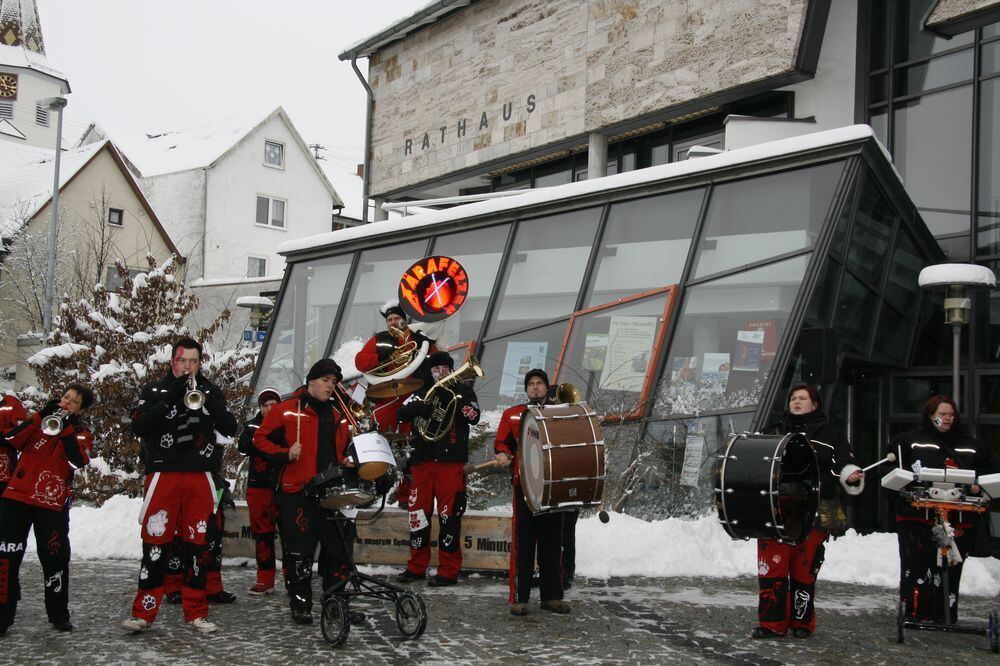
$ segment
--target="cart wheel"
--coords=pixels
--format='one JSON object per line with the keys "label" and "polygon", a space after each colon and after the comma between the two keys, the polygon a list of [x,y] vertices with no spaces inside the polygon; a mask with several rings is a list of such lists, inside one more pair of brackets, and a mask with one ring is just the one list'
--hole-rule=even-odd
{"label": "cart wheel", "polygon": [[406,592],[398,596],[395,605],[395,611],[397,627],[405,639],[415,639],[421,636],[425,631],[428,617],[425,605],[420,595],[410,592]]}
{"label": "cart wheel", "polygon": [[989,612],[987,637],[989,649],[994,653],[1000,653],[1000,621],[996,612]]}
{"label": "cart wheel", "polygon": [[896,623],[897,631],[897,642],[901,644],[904,642],[905,605],[902,600],[898,603]]}
{"label": "cart wheel", "polygon": [[335,594],[322,602],[321,628],[324,639],[334,647],[340,647],[348,637],[350,629],[350,616],[346,602]]}

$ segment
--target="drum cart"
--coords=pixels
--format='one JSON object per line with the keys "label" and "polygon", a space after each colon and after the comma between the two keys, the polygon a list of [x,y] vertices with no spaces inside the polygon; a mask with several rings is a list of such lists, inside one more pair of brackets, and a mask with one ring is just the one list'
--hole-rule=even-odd
{"label": "drum cart", "polygon": [[[951,617],[949,579],[947,570],[943,569],[941,592],[943,622],[934,622],[922,621],[907,617],[903,599],[898,602],[896,617],[897,643],[904,643],[904,629],[962,633],[986,636],[988,649],[994,653],[1000,653],[1000,627],[997,611],[990,611],[985,627],[953,622]],[[934,514],[936,531],[942,535],[951,535],[949,516],[951,512],[985,513],[988,509],[989,499],[956,493],[947,499],[934,498],[931,494],[936,488],[918,488],[911,491],[901,491],[901,496],[914,507]],[[949,556],[952,540],[938,541],[938,566],[951,566]]]}

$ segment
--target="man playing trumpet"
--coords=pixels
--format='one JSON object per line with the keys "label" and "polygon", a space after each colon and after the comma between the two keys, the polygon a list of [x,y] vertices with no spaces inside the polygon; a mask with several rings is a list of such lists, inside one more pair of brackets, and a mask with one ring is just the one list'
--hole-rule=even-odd
{"label": "man playing trumpet", "polygon": [[142,526],[143,553],[137,590],[130,617],[122,622],[122,628],[134,633],[148,630],[156,617],[162,600],[164,577],[167,566],[167,546],[178,532],[183,542],[182,556],[185,573],[181,594],[185,623],[200,633],[213,633],[217,627],[207,619],[206,567],[211,558],[207,541],[208,522],[216,510],[217,494],[211,471],[218,469],[223,447],[216,442],[216,431],[227,438],[236,435],[237,422],[227,405],[221,389],[199,373],[202,356],[202,346],[192,338],[182,338],[173,344],[170,371],[165,377],[144,386],[132,417],[132,430],[141,439],[140,458],[147,472],[144,500],[139,519]]}

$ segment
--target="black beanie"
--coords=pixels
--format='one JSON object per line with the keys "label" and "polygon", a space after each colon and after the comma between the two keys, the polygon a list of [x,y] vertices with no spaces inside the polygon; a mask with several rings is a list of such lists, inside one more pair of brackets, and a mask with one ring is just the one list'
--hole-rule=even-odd
{"label": "black beanie", "polygon": [[342,374],[341,369],[337,363],[333,360],[328,358],[324,358],[316,362],[310,369],[305,380],[310,381],[328,375],[336,375],[338,383],[342,378]]}
{"label": "black beanie", "polygon": [[524,388],[527,389],[527,385],[530,379],[534,377],[538,377],[542,379],[548,389],[550,382],[547,373],[543,369],[535,368],[527,372],[524,377]]}
{"label": "black beanie", "polygon": [[454,361],[450,353],[442,351],[438,351],[430,355],[427,362],[428,363],[427,367],[430,368],[441,365],[445,365],[454,370]]}

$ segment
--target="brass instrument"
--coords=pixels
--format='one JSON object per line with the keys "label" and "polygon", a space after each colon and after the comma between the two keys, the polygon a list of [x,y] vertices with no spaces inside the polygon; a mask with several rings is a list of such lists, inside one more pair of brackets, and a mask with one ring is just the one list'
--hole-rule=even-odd
{"label": "brass instrument", "polygon": [[418,417],[414,419],[414,428],[421,438],[429,442],[436,442],[443,438],[451,429],[457,407],[458,397],[450,387],[461,381],[474,378],[482,378],[484,373],[474,356],[470,356],[468,361],[450,374],[442,378],[429,388],[423,399],[427,403],[431,406],[431,415],[424,417]]}
{"label": "brass instrument", "polygon": [[189,389],[185,394],[183,398],[183,404],[187,409],[196,411],[201,409],[205,402],[205,397],[204,393],[197,389],[196,379],[194,374],[189,374]]}
{"label": "brass instrument", "polygon": [[412,336],[408,334],[406,324],[399,327],[388,327],[388,333],[397,340],[397,345],[387,360],[366,373],[380,377],[387,377],[408,366],[417,350],[418,346]]}
{"label": "brass instrument", "polygon": [[41,429],[46,436],[56,436],[62,431],[65,426],[65,420],[70,414],[64,409],[59,409],[43,419]]}
{"label": "brass instrument", "polygon": [[360,404],[355,401],[343,385],[339,384],[334,387],[334,395],[340,407],[340,411],[348,422],[352,436],[375,429],[372,406],[369,400],[365,399]]}
{"label": "brass instrument", "polygon": [[583,396],[577,387],[569,382],[557,384],[555,395],[555,400],[556,404],[567,404],[583,402]]}

